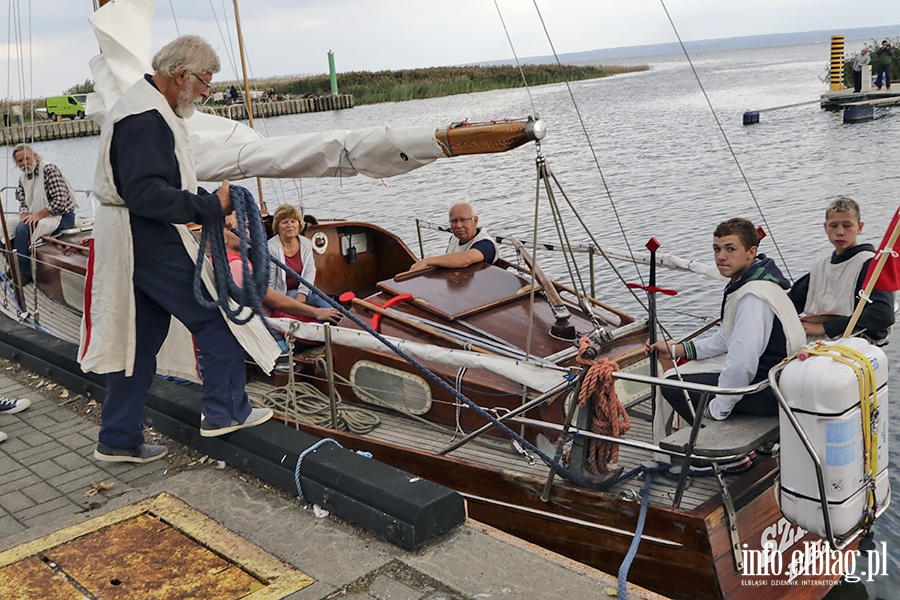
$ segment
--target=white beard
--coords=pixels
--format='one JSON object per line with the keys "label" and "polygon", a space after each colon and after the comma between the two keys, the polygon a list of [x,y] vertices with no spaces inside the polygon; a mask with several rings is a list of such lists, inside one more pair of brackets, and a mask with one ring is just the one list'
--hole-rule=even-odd
{"label": "white beard", "polygon": [[174,111],[179,117],[186,119],[192,116],[197,98],[193,95],[192,90],[188,87],[183,90],[179,93]]}

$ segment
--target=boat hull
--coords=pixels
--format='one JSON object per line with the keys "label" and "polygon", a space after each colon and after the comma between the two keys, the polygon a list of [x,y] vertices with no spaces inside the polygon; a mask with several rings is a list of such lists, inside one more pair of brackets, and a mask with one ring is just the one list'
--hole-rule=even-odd
{"label": "boat hull", "polygon": [[[490,468],[464,460],[432,454],[367,437],[302,423],[300,429],[313,435],[337,439],[345,447],[371,452],[374,458],[460,491],[467,499],[470,517],[605,572],[617,573],[631,545],[640,510],[640,503],[617,494],[590,490],[555,481],[549,503],[541,500],[545,481],[531,476]],[[629,572],[628,581],[673,598],[756,600],[764,589],[765,598],[799,600],[823,598],[840,577],[826,576],[799,577],[791,582],[789,574],[763,576],[745,575],[736,570],[721,499],[715,498],[691,511],[653,504],[649,507],[641,542]],[[775,459],[765,459],[731,486],[730,491],[737,507],[737,525],[742,541],[752,549],[761,549],[761,543],[771,538],[772,527],[785,529],[773,492],[777,471]],[[787,557],[819,539],[795,528],[781,550]],[[642,484],[634,480],[635,489]]]}

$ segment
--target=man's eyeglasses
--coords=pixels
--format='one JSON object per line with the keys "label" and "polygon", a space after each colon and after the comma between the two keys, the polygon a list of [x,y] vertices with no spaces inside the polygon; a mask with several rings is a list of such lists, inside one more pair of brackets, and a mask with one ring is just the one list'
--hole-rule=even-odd
{"label": "man's eyeglasses", "polygon": [[474,215],[473,217],[461,218],[450,219],[449,222],[451,225],[455,225],[465,223],[474,219],[475,219]]}
{"label": "man's eyeglasses", "polygon": [[195,77],[206,87],[207,91],[210,91],[212,87],[211,84],[202,79],[200,76],[195,73],[190,73]]}

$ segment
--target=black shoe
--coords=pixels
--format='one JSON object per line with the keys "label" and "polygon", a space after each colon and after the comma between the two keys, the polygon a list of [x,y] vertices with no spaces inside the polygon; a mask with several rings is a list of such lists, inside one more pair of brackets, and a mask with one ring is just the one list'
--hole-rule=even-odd
{"label": "black shoe", "polygon": [[21,275],[21,285],[24,286],[33,283],[33,278],[31,274],[23,274],[25,275]]}
{"label": "black shoe", "polygon": [[146,463],[160,459],[167,455],[167,447],[160,445],[153,445],[143,444],[134,448],[117,448],[111,447],[99,442],[94,452],[94,456],[97,460],[107,462],[115,462]]}

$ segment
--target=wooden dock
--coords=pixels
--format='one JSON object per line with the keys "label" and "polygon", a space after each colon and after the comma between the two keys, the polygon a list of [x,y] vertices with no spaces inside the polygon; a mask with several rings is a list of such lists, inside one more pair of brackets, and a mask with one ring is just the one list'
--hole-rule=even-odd
{"label": "wooden dock", "polygon": [[[88,119],[54,121],[40,121],[7,127],[0,127],[0,145],[9,145],[98,135],[101,129],[96,123]],[[260,118],[354,108],[353,95],[344,94],[264,102],[252,102],[253,118]],[[220,106],[201,106],[200,110],[234,120],[247,120],[247,107],[243,104]]]}
{"label": "wooden dock", "polygon": [[846,105],[851,104],[858,106],[870,103],[875,106],[891,106],[900,104],[900,82],[898,82],[893,90],[889,91],[885,89],[881,91],[873,89],[866,92],[854,93],[851,88],[834,92],[828,92],[821,95],[820,102],[821,108],[828,110],[842,110]]}

